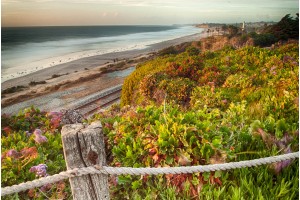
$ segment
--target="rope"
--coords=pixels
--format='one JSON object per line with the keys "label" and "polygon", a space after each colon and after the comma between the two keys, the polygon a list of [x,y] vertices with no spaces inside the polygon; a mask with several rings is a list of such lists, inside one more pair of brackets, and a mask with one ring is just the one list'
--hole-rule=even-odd
{"label": "rope", "polygon": [[42,178],[17,185],[1,188],[1,196],[7,195],[15,193],[37,187],[40,187],[46,184],[53,183],[69,178],[91,174],[122,175],[140,175],[175,174],[191,173],[202,172],[207,172],[240,168],[257,166],[267,164],[279,162],[292,159],[299,158],[299,152],[295,152],[293,153],[285,154],[277,156],[268,157],[257,159],[245,161],[235,162],[220,164],[207,165],[191,166],[173,167],[151,168],[141,168],[119,167],[113,167],[101,166],[97,165],[79,169],[75,168],[55,175]]}

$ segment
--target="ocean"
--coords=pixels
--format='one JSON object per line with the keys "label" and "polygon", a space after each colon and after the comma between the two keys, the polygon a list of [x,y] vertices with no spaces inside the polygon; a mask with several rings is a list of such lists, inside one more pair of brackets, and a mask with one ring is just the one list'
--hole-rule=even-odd
{"label": "ocean", "polygon": [[85,57],[113,52],[124,51],[128,50],[145,48],[150,45],[164,41],[198,33],[201,33],[200,29],[193,26],[178,26],[174,25],[172,26],[98,26],[54,27],[19,27],[9,28],[2,27],[1,42],[1,71],[1,82],[28,74],[38,70]]}

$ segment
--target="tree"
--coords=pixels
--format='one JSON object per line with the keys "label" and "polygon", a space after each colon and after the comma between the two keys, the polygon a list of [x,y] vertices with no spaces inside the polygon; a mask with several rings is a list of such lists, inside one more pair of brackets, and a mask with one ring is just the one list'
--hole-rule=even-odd
{"label": "tree", "polygon": [[233,36],[237,35],[238,31],[238,27],[231,25],[229,25],[228,28],[229,36]]}
{"label": "tree", "polygon": [[226,25],[222,25],[221,29],[224,33],[225,34],[228,29],[228,26],[225,24]]}
{"label": "tree", "polygon": [[278,23],[272,26],[267,27],[263,32],[266,33],[270,33],[274,35],[278,40],[286,40],[290,38],[293,39],[298,39],[299,37],[299,14],[297,13],[295,19],[288,14],[283,17]]}

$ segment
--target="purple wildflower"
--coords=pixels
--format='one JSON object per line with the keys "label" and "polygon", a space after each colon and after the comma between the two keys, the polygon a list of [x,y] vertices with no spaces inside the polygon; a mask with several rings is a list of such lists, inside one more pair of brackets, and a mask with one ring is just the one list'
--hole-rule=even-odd
{"label": "purple wildflower", "polygon": [[274,66],[272,68],[271,66],[270,73],[273,73],[271,74],[276,75],[276,71],[274,70],[278,67]]}
{"label": "purple wildflower", "polygon": [[49,183],[44,185],[40,188],[42,192],[46,192],[50,190],[52,188],[52,184]]}
{"label": "purple wildflower", "polygon": [[288,160],[284,161],[273,164],[274,168],[276,174],[279,174],[280,171],[291,164],[292,161],[291,160]]}
{"label": "purple wildflower", "polygon": [[25,131],[26,136],[29,137],[33,134],[28,131]]}
{"label": "purple wildflower", "polygon": [[44,143],[48,141],[46,137],[42,135],[35,134],[35,139],[34,137],[35,142],[39,144]]}
{"label": "purple wildflower", "polygon": [[283,62],[286,62],[290,60],[295,60],[291,57],[286,55],[283,57]]}
{"label": "purple wildflower", "polygon": [[[279,148],[284,150],[284,153],[292,153],[291,147],[287,145],[292,141],[293,137],[286,133],[283,138],[278,141],[276,141],[276,144]],[[276,174],[278,174],[281,170],[290,165],[292,161],[290,160],[285,160],[287,161],[278,162],[273,164],[274,169]]]}
{"label": "purple wildflower", "polygon": [[29,170],[31,172],[36,174],[36,176],[40,177],[44,177],[48,176],[47,171],[47,165],[45,164],[39,164],[39,165],[31,167]]}
{"label": "purple wildflower", "polygon": [[33,133],[35,137],[34,139],[36,143],[40,144],[48,141],[46,137],[42,135],[44,133],[39,129],[35,129],[35,131]]}
{"label": "purple wildflower", "polygon": [[[288,147],[288,145],[292,140],[293,139],[291,135],[290,137],[290,135],[286,133],[280,140],[276,141],[276,144],[279,148],[284,149],[287,145]],[[289,153],[291,152],[287,152],[285,153]],[[288,149],[287,151],[289,151]]]}

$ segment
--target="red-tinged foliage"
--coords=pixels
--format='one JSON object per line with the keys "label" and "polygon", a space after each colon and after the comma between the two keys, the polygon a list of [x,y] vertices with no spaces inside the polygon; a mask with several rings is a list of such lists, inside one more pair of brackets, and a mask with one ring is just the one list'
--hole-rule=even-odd
{"label": "red-tinged foliage", "polygon": [[33,158],[37,158],[38,154],[37,148],[35,146],[33,147],[27,147],[23,148],[20,152],[21,153],[23,158],[30,158],[28,157]]}
{"label": "red-tinged foliage", "polygon": [[10,134],[12,130],[11,129],[9,126],[7,126],[2,129],[4,131],[6,135]]}
{"label": "red-tinged foliage", "polygon": [[189,59],[185,61],[184,60],[183,64],[179,64],[174,62],[168,64],[166,69],[165,72],[172,77],[179,77],[188,78],[194,81],[197,81],[201,75],[201,71],[203,68],[203,66],[202,61],[197,60],[193,59]]}

